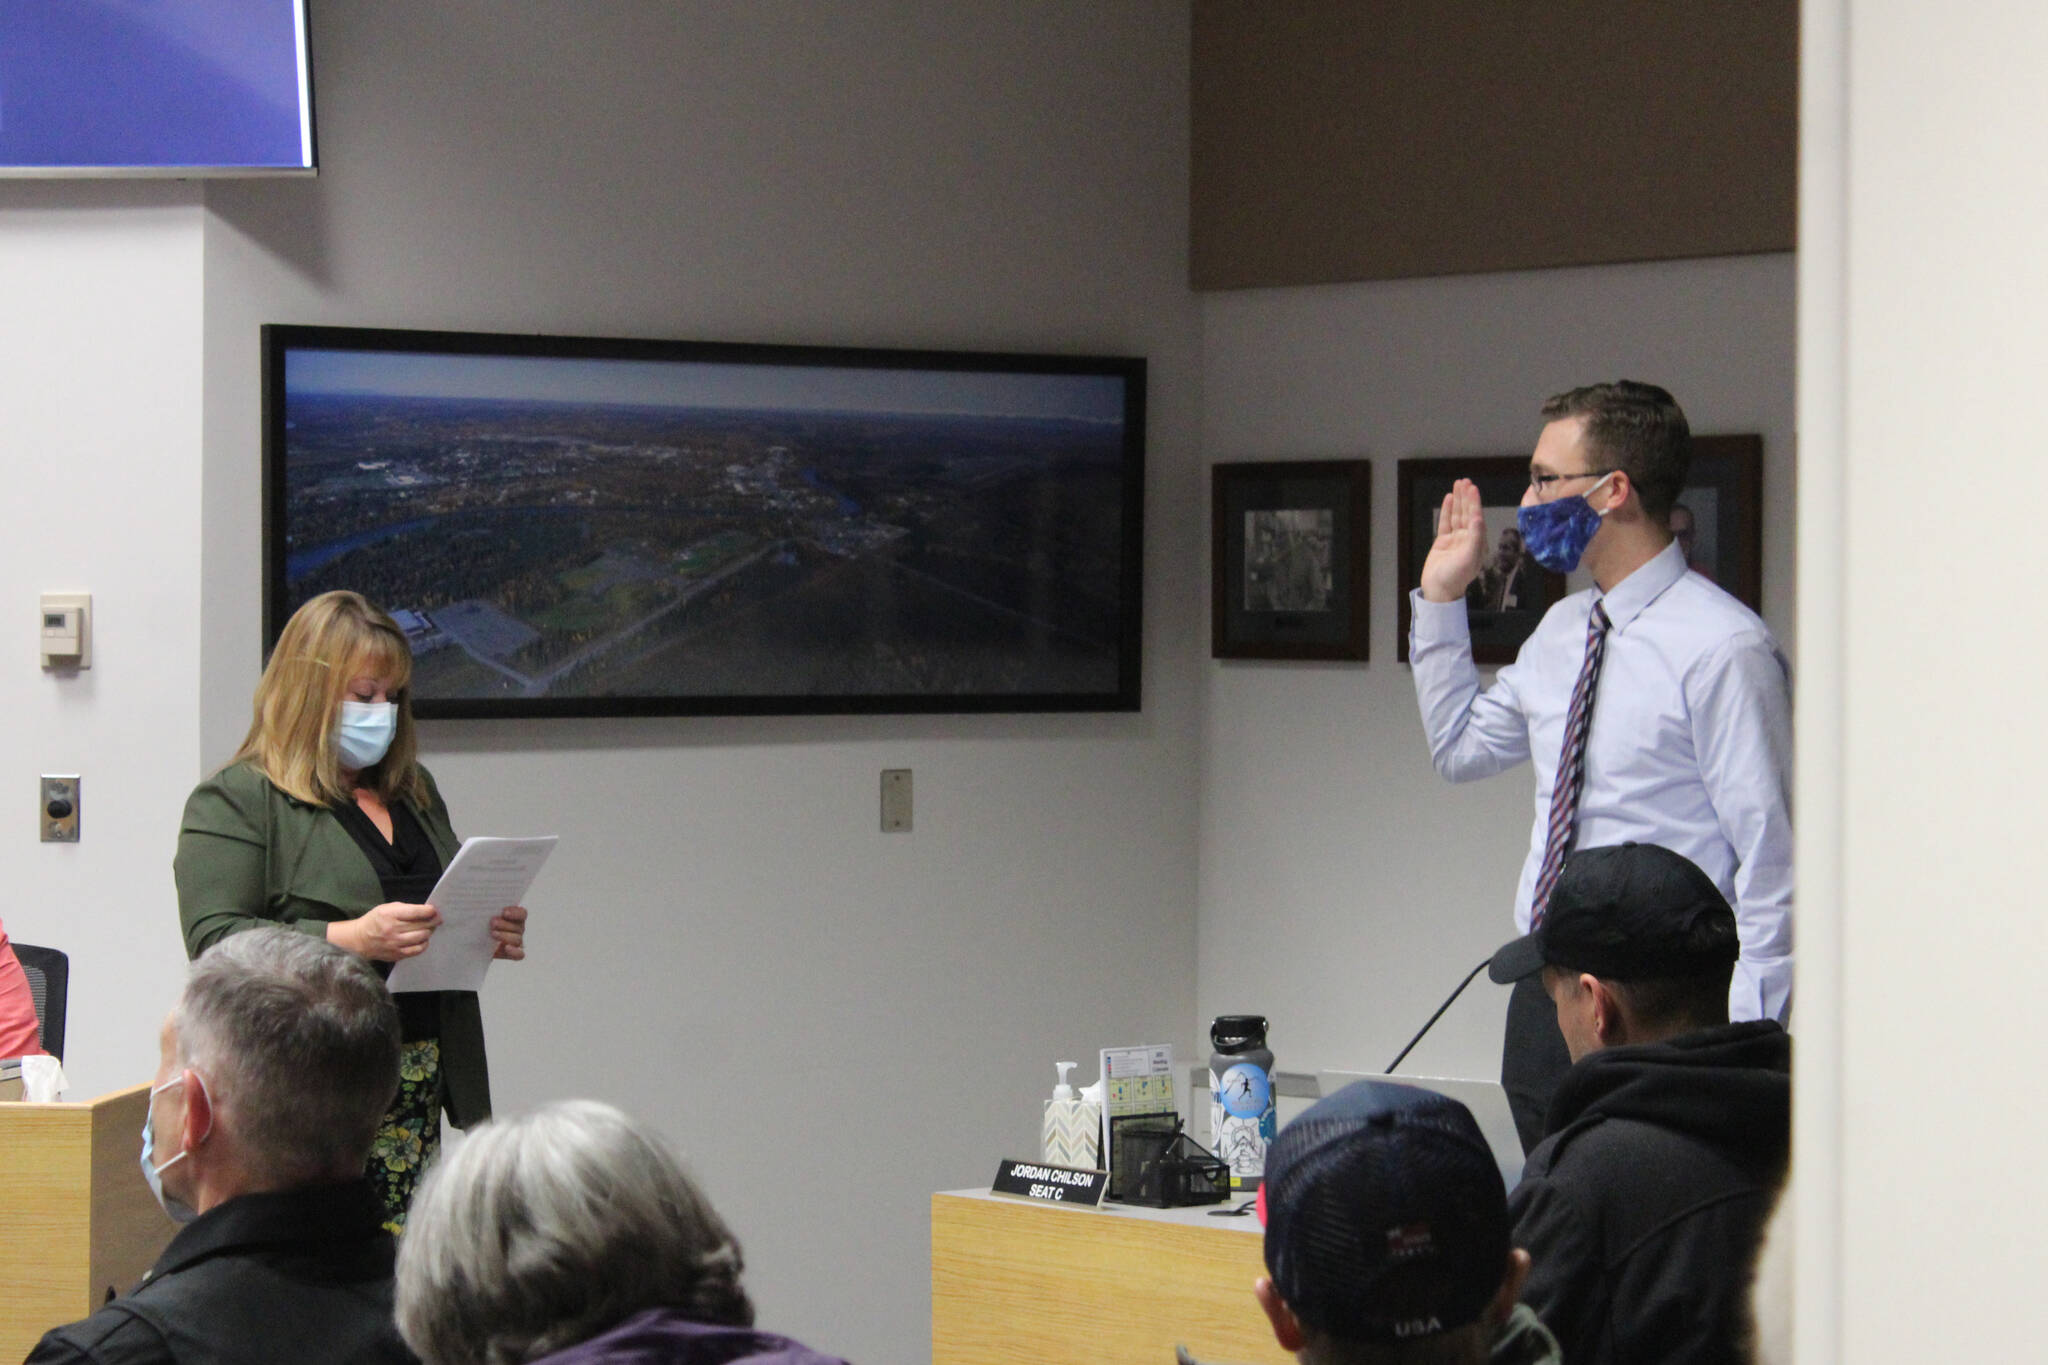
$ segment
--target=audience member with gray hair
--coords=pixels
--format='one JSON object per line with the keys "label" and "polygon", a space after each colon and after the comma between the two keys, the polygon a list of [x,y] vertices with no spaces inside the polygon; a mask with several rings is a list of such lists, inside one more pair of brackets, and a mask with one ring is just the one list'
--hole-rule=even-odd
{"label": "audience member with gray hair", "polygon": [[30,1364],[160,1365],[167,1362],[409,1363],[392,1323],[394,1243],[382,1226],[383,1202],[362,1174],[374,1132],[399,1083],[400,1019],[388,991],[365,959],[290,928],[265,926],[225,938],[194,962],[179,1004],[161,1028],[161,1059],[142,1133],[142,1171],[169,1216],[185,1225],[136,1289],[80,1322],[50,1331],[29,1357]]}
{"label": "audience member with gray hair", "polygon": [[413,1205],[398,1260],[397,1321],[405,1341],[432,1365],[845,1365],[787,1339],[753,1330],[753,1307],[741,1284],[742,1256],[735,1239],[664,1141],[621,1111],[596,1101],[564,1101],[517,1118],[483,1124],[429,1174]]}

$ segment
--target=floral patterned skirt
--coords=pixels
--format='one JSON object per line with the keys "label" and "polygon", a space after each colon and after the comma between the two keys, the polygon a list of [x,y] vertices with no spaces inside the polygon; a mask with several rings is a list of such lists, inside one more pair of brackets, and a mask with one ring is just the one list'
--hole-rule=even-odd
{"label": "floral patterned skirt", "polygon": [[387,1212],[386,1228],[394,1234],[402,1233],[414,1189],[439,1151],[443,1085],[438,1039],[430,1038],[401,1044],[399,1089],[374,1139],[365,1174],[384,1199]]}

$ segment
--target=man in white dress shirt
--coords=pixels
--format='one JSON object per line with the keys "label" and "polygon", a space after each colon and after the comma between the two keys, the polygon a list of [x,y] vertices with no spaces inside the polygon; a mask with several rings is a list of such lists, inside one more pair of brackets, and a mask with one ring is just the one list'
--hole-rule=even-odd
{"label": "man in white dress shirt", "polygon": [[[1488,777],[1528,760],[1535,771],[1534,824],[1513,908],[1517,933],[1527,933],[1568,851],[1634,841],[1668,847],[1704,869],[1736,909],[1742,952],[1731,983],[1730,1020],[1787,1019],[1792,972],[1789,682],[1785,663],[1761,618],[1687,565],[1667,523],[1687,473],[1691,433],[1672,395],[1653,385],[1621,381],[1571,390],[1546,402],[1520,521],[1531,552],[1558,572],[1584,564],[1596,586],[1554,604],[1511,664],[1483,692],[1471,652],[1464,595],[1488,550],[1479,490],[1461,479],[1443,502],[1437,534],[1414,593],[1410,655],[1421,713],[1437,772],[1452,782]],[[1501,1072],[1526,1148],[1539,1140],[1550,1095],[1570,1062],[1549,997],[1525,979],[1510,1000]],[[1583,674],[1588,684],[1577,763],[1560,778],[1573,700]]]}

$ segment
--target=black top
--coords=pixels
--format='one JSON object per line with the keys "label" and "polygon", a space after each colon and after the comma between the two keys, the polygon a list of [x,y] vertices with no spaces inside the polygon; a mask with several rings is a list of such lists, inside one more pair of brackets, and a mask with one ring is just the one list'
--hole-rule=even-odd
{"label": "black top", "polygon": [[159,1365],[258,1365],[283,1359],[310,1365],[409,1365],[414,1359],[397,1336],[392,1319],[395,1242],[383,1228],[384,1203],[365,1180],[240,1196],[221,1204],[181,1230],[137,1288],[81,1321],[50,1331],[27,1358],[31,1365]]}
{"label": "black top", "polygon": [[[378,878],[385,902],[424,903],[444,870],[433,845],[410,810],[400,802],[388,806],[393,837],[387,842],[369,815],[353,802],[329,808],[365,854]],[[404,1042],[418,1042],[438,1037],[440,1019],[440,992],[405,992],[393,996],[399,1008]],[[381,976],[388,976],[393,963],[373,963]]]}
{"label": "black top", "polygon": [[1743,1339],[1751,1265],[1789,1158],[1791,1039],[1776,1023],[1764,1021],[1712,1027],[1663,1042],[1598,1050],[1573,1065],[1551,1102],[1546,1139],[1534,1149],[1510,1201],[1515,1245],[1528,1250],[1534,1263],[1522,1296],[1557,1337],[1566,1360],[1582,1365],[1655,1361],[1662,1365],[1737,1365],[1748,1358]]}

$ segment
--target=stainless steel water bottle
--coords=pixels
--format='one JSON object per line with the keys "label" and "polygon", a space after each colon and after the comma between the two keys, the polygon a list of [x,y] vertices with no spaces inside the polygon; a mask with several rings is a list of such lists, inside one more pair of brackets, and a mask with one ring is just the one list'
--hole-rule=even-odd
{"label": "stainless steel water bottle", "polygon": [[1272,1082],[1273,1053],[1266,1047],[1267,1019],[1253,1015],[1226,1015],[1215,1018],[1210,1032],[1214,1050],[1210,1059],[1211,1133],[1216,1155],[1229,1165],[1233,1190],[1254,1190],[1263,1180],[1265,1153],[1275,1134],[1275,1105]]}

